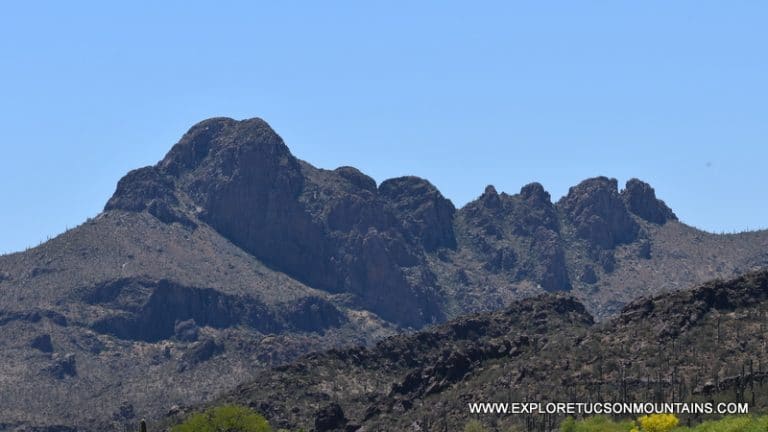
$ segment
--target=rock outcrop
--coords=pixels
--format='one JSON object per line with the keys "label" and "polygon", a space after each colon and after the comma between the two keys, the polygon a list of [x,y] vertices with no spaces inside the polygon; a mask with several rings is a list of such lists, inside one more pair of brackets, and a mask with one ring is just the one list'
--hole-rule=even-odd
{"label": "rock outcrop", "polygon": [[634,178],[627,181],[625,188],[621,192],[621,196],[625,203],[628,210],[643,219],[656,224],[663,224],[670,220],[678,220],[673,211],[661,200],[657,199],[653,188],[648,184],[640,180]]}
{"label": "rock outcrop", "polygon": [[379,186],[379,193],[390,205],[394,209],[396,217],[401,221],[405,233],[408,239],[418,244],[428,252],[432,252],[440,248],[456,248],[456,241],[453,226],[453,218],[456,210],[452,203],[448,200],[428,181],[420,178],[412,177],[401,177],[387,180]]}
{"label": "rock outcrop", "polygon": [[609,250],[619,244],[633,242],[637,237],[639,230],[639,226],[632,218],[622,198],[619,193],[616,179],[609,179],[605,177],[596,177],[582,182],[575,186],[570,188],[568,194],[558,202],[558,206],[575,227],[577,235],[598,247]]}
{"label": "rock outcrop", "polygon": [[540,184],[533,183],[523,187],[518,195],[499,194],[493,186],[488,186],[480,197],[460,210],[460,229],[464,230],[469,242],[484,262],[484,268],[493,273],[505,272],[512,281],[532,280],[548,291],[566,291],[571,287],[562,240],[559,232],[560,226],[557,211],[548,194]]}
{"label": "rock outcrop", "polygon": [[269,264],[312,286],[336,293],[347,292],[355,294],[361,304],[389,320],[408,326],[420,326],[442,318],[430,287],[409,283],[401,268],[415,266],[423,261],[422,250],[454,246],[451,222],[454,207],[427,182],[397,179],[385,183],[380,194],[373,180],[353,168],[343,167],[333,171],[320,170],[295,158],[279,136],[261,118],[242,121],[220,118],[203,121],[189,130],[157,166],[134,171],[122,180],[106,208],[136,211],[157,208],[162,220],[180,220],[184,211],[208,224],[243,249]]}

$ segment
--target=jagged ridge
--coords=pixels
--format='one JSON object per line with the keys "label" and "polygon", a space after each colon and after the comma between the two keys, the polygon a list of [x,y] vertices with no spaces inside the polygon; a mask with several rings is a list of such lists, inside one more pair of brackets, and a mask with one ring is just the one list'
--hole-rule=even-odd
{"label": "jagged ridge", "polygon": [[[268,366],[285,363],[304,353],[332,346],[373,343],[382,337],[440,322],[472,312],[498,310],[513,301],[547,292],[568,291],[599,321],[616,314],[636,297],[681,288],[716,277],[728,277],[768,264],[768,236],[765,231],[726,236],[707,234],[681,224],[648,184],[632,179],[621,192],[615,180],[600,177],[583,181],[555,204],[541,185],[533,182],[512,195],[488,187],[478,199],[458,209],[425,179],[409,176],[377,182],[353,167],[322,170],[294,157],[278,135],[264,121],[215,118],[194,125],[158,164],[133,171],[121,179],[103,214],[27,252],[0,257],[0,343],[10,348],[0,353],[0,374],[16,392],[0,395],[0,423],[32,428],[76,424],[95,430],[125,427],[141,416],[156,416],[176,405],[202,402]],[[415,376],[401,387],[405,395],[446,388]],[[440,359],[446,383],[458,382],[451,365],[467,363],[464,358]],[[37,397],[43,390],[51,397],[44,402]],[[86,409],[97,403],[104,407],[96,412]]]}

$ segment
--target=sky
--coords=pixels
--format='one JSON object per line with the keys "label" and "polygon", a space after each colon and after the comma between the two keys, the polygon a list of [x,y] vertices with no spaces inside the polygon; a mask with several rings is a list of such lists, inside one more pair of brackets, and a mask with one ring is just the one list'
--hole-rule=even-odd
{"label": "sky", "polygon": [[156,163],[192,124],[209,117],[263,118],[273,126],[296,156],[324,169],[351,164],[380,181],[405,174],[426,177],[459,207],[480,195],[487,184],[512,194],[531,181],[541,182],[556,201],[582,179],[599,175],[618,178],[620,185],[633,176],[647,181],[685,223],[716,233],[768,227],[768,54],[768,2],[734,0],[730,2],[695,1],[407,2],[265,2],[251,1],[191,2],[4,2],[0,12],[0,253],[23,250],[99,214],[121,176],[131,169]]}

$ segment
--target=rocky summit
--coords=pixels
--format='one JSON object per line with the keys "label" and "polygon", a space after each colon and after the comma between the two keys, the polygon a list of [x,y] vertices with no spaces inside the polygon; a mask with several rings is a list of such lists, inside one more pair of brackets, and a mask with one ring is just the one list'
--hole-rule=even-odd
{"label": "rocky summit", "polygon": [[[156,417],[183,406],[207,401],[272,366],[285,364],[307,352],[351,345],[370,345],[386,336],[413,331],[471,313],[501,310],[514,301],[551,292],[566,292],[592,319],[607,320],[638,297],[679,290],[713,278],[735,276],[768,264],[768,231],[716,236],[683,224],[647,183],[632,178],[622,190],[615,179],[598,177],[582,181],[556,202],[539,183],[531,183],[512,195],[489,186],[476,199],[459,209],[427,180],[412,175],[378,182],[355,168],[320,169],[295,157],[275,131],[262,119],[213,118],[193,126],[158,164],[128,172],[99,215],[33,249],[0,257],[0,378],[6,391],[0,392],[0,429],[101,430],[135,424],[141,417]],[[327,407],[319,423],[341,421],[336,407]]]}

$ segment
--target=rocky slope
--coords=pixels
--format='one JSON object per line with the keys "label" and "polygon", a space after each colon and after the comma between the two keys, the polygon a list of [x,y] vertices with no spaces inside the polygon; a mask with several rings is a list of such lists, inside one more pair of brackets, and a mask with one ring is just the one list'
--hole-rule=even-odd
{"label": "rocky slope", "polygon": [[470,414],[469,402],[658,402],[707,401],[748,402],[752,411],[768,408],[768,353],[765,342],[768,332],[768,270],[727,281],[714,281],[686,291],[636,300],[611,320],[597,324],[576,299],[562,294],[548,294],[516,302],[502,311],[465,317],[417,334],[389,338],[369,349],[359,348],[309,355],[291,364],[261,374],[217,401],[245,404],[266,414],[275,425],[318,431],[460,431],[469,419],[479,419],[492,431],[525,430],[553,430],[563,416],[536,414]]}
{"label": "rocky slope", "polygon": [[158,164],[127,173],[100,215],[36,248],[0,257],[0,382],[11,391],[0,394],[0,424],[10,427],[74,427],[84,430],[131,423],[141,416],[154,416],[175,406],[207,400],[269,366],[286,363],[302,354],[332,346],[365,345],[392,334],[417,329],[474,312],[498,310],[514,300],[551,292],[570,292],[598,321],[617,313],[623,305],[640,296],[674,290],[717,277],[730,277],[768,264],[768,231],[716,236],[682,224],[647,184],[633,179],[620,191],[615,180],[599,177],[583,181],[556,203],[539,184],[525,185],[518,194],[499,193],[490,185],[476,200],[457,210],[428,180],[405,176],[378,183],[355,168],[319,169],[293,156],[280,137],[262,120],[214,118],[193,126]]}

